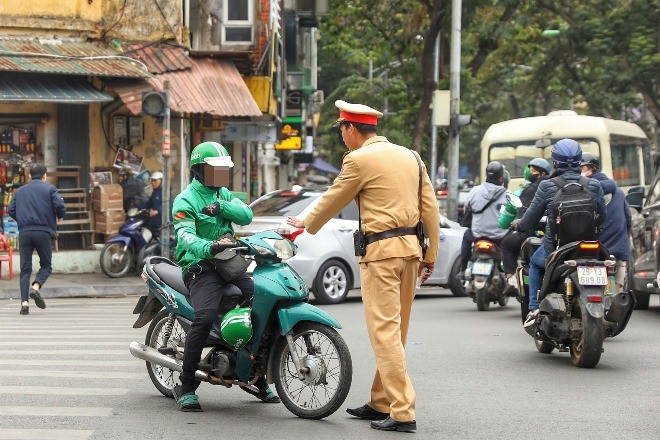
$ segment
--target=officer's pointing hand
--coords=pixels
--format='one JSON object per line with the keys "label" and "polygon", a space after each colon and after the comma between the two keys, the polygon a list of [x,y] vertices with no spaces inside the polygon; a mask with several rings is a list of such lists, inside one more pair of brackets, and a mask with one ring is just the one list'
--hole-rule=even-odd
{"label": "officer's pointing hand", "polygon": [[287,224],[289,224],[291,226],[298,228],[304,228],[304,223],[303,221],[296,217],[288,217],[287,220]]}

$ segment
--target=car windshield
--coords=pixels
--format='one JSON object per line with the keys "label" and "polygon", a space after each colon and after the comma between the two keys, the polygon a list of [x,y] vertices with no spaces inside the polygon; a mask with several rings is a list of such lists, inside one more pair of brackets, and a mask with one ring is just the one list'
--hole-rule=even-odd
{"label": "car windshield", "polygon": [[320,192],[300,191],[301,192],[291,191],[278,191],[267,195],[256,200],[250,206],[254,216],[297,216],[314,200],[322,194]]}

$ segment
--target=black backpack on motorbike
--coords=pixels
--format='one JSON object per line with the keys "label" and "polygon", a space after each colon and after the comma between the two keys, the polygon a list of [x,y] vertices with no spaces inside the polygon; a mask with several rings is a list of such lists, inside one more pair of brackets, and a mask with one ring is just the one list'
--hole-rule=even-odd
{"label": "black backpack on motorbike", "polygon": [[555,246],[559,247],[572,242],[584,240],[591,241],[596,239],[598,230],[598,222],[597,205],[589,189],[589,178],[582,176],[578,182],[569,182],[560,175],[551,179],[554,184],[558,186],[559,190],[554,198],[550,227]]}

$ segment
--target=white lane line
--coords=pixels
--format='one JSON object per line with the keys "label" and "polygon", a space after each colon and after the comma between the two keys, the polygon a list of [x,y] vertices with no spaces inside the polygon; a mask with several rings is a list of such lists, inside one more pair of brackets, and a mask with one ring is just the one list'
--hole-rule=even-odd
{"label": "white lane line", "polygon": [[39,349],[37,350],[33,349],[29,350],[0,350],[0,354],[9,354],[13,355],[20,354],[30,354],[49,355],[77,355],[81,354],[90,355],[90,354],[97,355],[126,354],[129,348],[122,350],[71,350],[67,349],[65,350],[43,350]]}
{"label": "white lane line", "polygon": [[51,429],[17,429],[0,427],[0,438],[8,440],[87,440],[93,435],[94,431],[88,430]]}
{"label": "white lane line", "polygon": [[[71,329],[70,327],[65,329],[52,329],[50,326],[46,329],[17,329],[2,331],[5,334],[33,336],[33,334],[37,334],[41,335],[46,332],[48,333],[65,334],[74,334],[74,335],[83,333],[86,334],[107,334],[111,330],[104,327],[100,328],[95,326],[95,329],[82,328],[84,329]],[[132,333],[134,329],[124,327],[125,333]],[[117,331],[113,334],[120,334],[122,333]]]}
{"label": "white lane line", "polygon": [[[42,325],[31,327],[32,326],[21,325],[21,330],[16,330],[16,326],[6,327],[0,327],[0,333],[13,332],[20,333],[26,331],[39,331],[43,333],[44,329]],[[68,325],[49,325],[47,329],[49,331],[55,331],[77,329],[78,331],[83,330],[87,331],[89,325],[85,324],[85,326],[75,327]],[[127,328],[123,325],[107,324],[102,325],[95,325],[95,329],[107,329],[118,328],[116,329]]]}
{"label": "white lane line", "polygon": [[116,379],[139,380],[144,378],[146,374],[138,373],[115,372],[105,371],[49,371],[17,369],[13,370],[2,369],[0,372],[0,377],[28,377],[32,378],[37,377],[75,378],[94,379]]}
{"label": "white lane line", "polygon": [[109,361],[103,360],[73,360],[69,359],[65,360],[61,359],[46,360],[42,359],[0,359],[0,365],[19,365],[24,367],[29,365],[30,366],[109,366],[132,366],[137,365],[136,360],[127,360],[126,361],[120,360]]}
{"label": "white lane line", "polygon": [[[14,346],[12,347],[31,346],[46,346],[50,347],[55,346],[127,346],[128,342],[128,339],[116,342],[110,341],[100,341],[92,342],[86,341],[64,342],[50,341],[46,344],[40,341],[31,341],[9,342],[0,342],[0,347],[7,347]],[[144,338],[138,338],[141,340]]]}
{"label": "white lane line", "polygon": [[[25,335],[15,336],[14,339],[20,339],[18,340],[27,339],[37,339],[41,340],[48,339],[60,339],[64,338],[69,339],[81,339],[104,338],[115,338],[124,336],[131,337],[131,333],[115,333],[113,334],[74,334],[60,335],[56,334],[34,335]],[[45,342],[44,345],[48,345]]]}
{"label": "white lane line", "polygon": [[81,416],[92,417],[108,417],[112,415],[112,408],[106,407],[50,407],[28,406],[0,406],[0,415],[5,416],[19,416],[23,417],[28,416],[51,417],[77,417]]}
{"label": "white lane line", "polygon": [[129,390],[124,388],[82,388],[60,387],[26,386],[2,386],[0,389],[0,395],[5,394],[43,395],[80,396],[123,396],[128,394]]}

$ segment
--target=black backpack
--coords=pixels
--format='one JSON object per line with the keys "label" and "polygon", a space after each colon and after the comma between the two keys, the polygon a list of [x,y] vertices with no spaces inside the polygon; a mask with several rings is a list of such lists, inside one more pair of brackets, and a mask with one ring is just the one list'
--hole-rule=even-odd
{"label": "black backpack", "polygon": [[554,241],[557,247],[576,241],[591,241],[596,240],[598,223],[597,205],[589,189],[589,178],[582,176],[578,182],[569,182],[560,176],[550,179],[560,188],[554,198],[552,216],[549,220]]}

